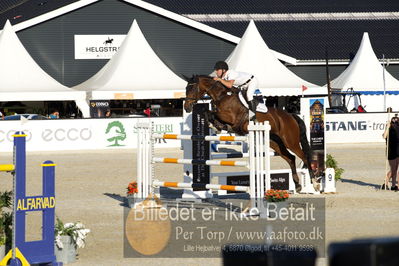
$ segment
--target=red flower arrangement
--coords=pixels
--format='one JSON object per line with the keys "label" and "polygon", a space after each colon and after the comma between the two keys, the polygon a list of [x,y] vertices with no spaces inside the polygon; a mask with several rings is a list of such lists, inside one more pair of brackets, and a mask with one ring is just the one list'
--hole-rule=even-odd
{"label": "red flower arrangement", "polygon": [[267,190],[265,194],[265,199],[270,202],[279,202],[287,200],[289,198],[289,194],[287,191],[283,190],[279,190],[269,189],[271,190]]}
{"label": "red flower arrangement", "polygon": [[129,184],[127,188],[127,195],[132,195],[138,193],[138,189],[137,182],[136,181],[129,183]]}

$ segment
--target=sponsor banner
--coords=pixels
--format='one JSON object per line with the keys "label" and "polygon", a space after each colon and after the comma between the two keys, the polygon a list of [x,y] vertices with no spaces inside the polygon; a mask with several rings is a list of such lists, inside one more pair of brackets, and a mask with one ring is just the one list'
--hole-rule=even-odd
{"label": "sponsor banner", "polygon": [[[93,150],[116,149],[128,149],[137,148],[137,132],[136,127],[137,123],[154,122],[154,132],[161,133],[180,134],[183,120],[181,117],[168,117],[166,118],[144,118],[86,119],[78,119],[64,120],[60,119],[54,120],[30,120],[22,125],[21,121],[1,121],[0,136],[0,152],[12,152],[13,148],[13,135],[17,131],[24,131],[27,135],[27,151],[51,151],[74,150]],[[179,140],[168,140],[160,139],[156,141],[155,147],[159,148],[180,147],[181,144]]]}
{"label": "sponsor banner", "polygon": [[74,35],[75,53],[75,59],[111,59],[114,54],[118,51],[126,35]]}
{"label": "sponsor banner", "polygon": [[[13,148],[13,135],[17,131],[24,131],[27,135],[27,151],[34,151],[90,150],[115,149],[127,149],[136,148],[136,123],[149,121],[154,122],[154,128],[155,132],[177,134],[181,134],[183,117],[166,117],[164,118],[144,118],[78,119],[65,120],[61,119],[45,120],[30,120],[24,124],[19,121],[0,121],[0,152],[11,152]],[[382,136],[386,123],[395,114],[391,113],[389,117],[387,113],[350,113],[348,114],[327,114],[324,116],[325,120],[325,140],[327,144],[342,143],[367,143],[384,142]],[[156,147],[181,147],[181,141],[175,140],[167,140],[159,139],[156,143]],[[308,123],[310,116],[303,116]],[[189,134],[187,131],[183,134]]]}
{"label": "sponsor banner", "polygon": [[[209,109],[209,103],[205,103],[203,104],[198,104],[194,105],[192,119],[192,135],[196,135],[205,136],[210,135],[210,129],[206,119],[205,114]],[[192,141],[192,159],[206,160],[210,158],[210,142],[203,140],[198,140]],[[192,166],[193,178],[193,183],[210,183],[210,167],[211,166],[207,165],[196,164]],[[194,191],[203,190],[194,188]]]}
{"label": "sponsor banner", "polygon": [[325,128],[324,119],[324,98],[318,98],[316,99],[309,99],[309,103],[310,109],[309,111],[310,115],[310,145],[312,150],[311,161],[311,167],[316,176],[320,176],[324,173],[325,167],[324,163],[325,159],[325,135],[324,126]]}
{"label": "sponsor banner", "polygon": [[326,159],[326,152],[325,144],[329,141],[325,134],[325,121],[326,117],[325,112],[325,104],[327,101],[327,97],[317,98],[301,98],[301,116],[307,128],[307,136],[312,150],[311,159],[311,167],[316,176],[321,176],[325,169],[324,163]]}
{"label": "sponsor banner", "polygon": [[271,189],[282,190],[289,190],[290,177],[290,173],[286,172],[287,173],[271,173],[270,176],[271,185]]}
{"label": "sponsor banner", "polygon": [[327,114],[325,127],[327,143],[361,143],[386,142],[382,137],[386,124],[395,113],[349,113],[347,114]]}
{"label": "sponsor banner", "polygon": [[[326,144],[345,143],[384,143],[385,141],[382,137],[387,121],[390,121],[391,117],[397,114],[397,113],[357,113],[335,114],[324,114],[324,120],[325,124],[324,129],[324,141]],[[310,106],[309,98],[301,98],[301,113],[300,117],[304,120],[308,130],[307,134],[308,138],[312,136],[310,128],[311,122],[311,115],[309,114]],[[324,104],[326,104],[328,100],[324,99]]]}
{"label": "sponsor banner", "polygon": [[110,112],[110,106],[109,101],[103,100],[90,100],[90,117],[95,118],[102,118],[106,117],[106,114],[109,110]]}

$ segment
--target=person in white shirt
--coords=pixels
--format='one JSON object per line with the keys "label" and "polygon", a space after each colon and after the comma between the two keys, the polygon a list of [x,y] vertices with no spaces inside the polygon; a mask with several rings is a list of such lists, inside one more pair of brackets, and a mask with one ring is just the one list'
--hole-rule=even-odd
{"label": "person in white shirt", "polygon": [[214,68],[216,75],[213,79],[220,82],[225,86],[229,88],[236,87],[242,89],[247,89],[247,99],[249,103],[249,108],[255,115],[257,106],[260,103],[258,98],[254,98],[254,94],[258,86],[258,80],[252,75],[248,73],[235,71],[230,69],[229,68],[227,63],[223,61],[219,61],[215,64]]}

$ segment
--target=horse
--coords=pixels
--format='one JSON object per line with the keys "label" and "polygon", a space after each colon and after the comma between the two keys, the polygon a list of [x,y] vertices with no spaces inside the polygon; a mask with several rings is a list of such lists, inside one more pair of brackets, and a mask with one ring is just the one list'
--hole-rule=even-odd
{"label": "horse", "polygon": [[[186,78],[187,83],[184,108],[187,113],[191,112],[195,103],[203,98],[206,94],[210,97],[213,111],[209,111],[206,115],[208,122],[219,130],[225,129],[232,133],[240,135],[248,134],[249,115],[248,110],[240,101],[237,91],[233,91],[209,76],[196,75],[191,78]],[[268,107],[267,113],[256,112],[256,120],[259,122],[269,121],[271,127],[270,134],[270,147],[290,165],[297,192],[301,190],[297,173],[295,161],[295,156],[288,151],[289,150],[298,156],[304,162],[304,167],[308,168],[314,187],[319,191],[319,185],[316,180],[314,172],[311,169],[311,149],[306,134],[306,128],[305,124],[301,118],[295,114],[291,114],[279,109]]]}

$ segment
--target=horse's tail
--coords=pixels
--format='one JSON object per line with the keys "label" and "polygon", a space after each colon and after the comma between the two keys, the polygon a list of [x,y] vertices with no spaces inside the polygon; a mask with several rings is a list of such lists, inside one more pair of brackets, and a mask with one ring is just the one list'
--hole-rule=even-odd
{"label": "horse's tail", "polygon": [[292,115],[297,122],[299,127],[300,133],[300,141],[302,149],[307,159],[306,165],[307,163],[308,165],[306,166],[310,169],[311,156],[312,152],[310,145],[308,141],[306,132],[307,132],[306,126],[304,122],[298,115],[294,114],[292,114]]}

